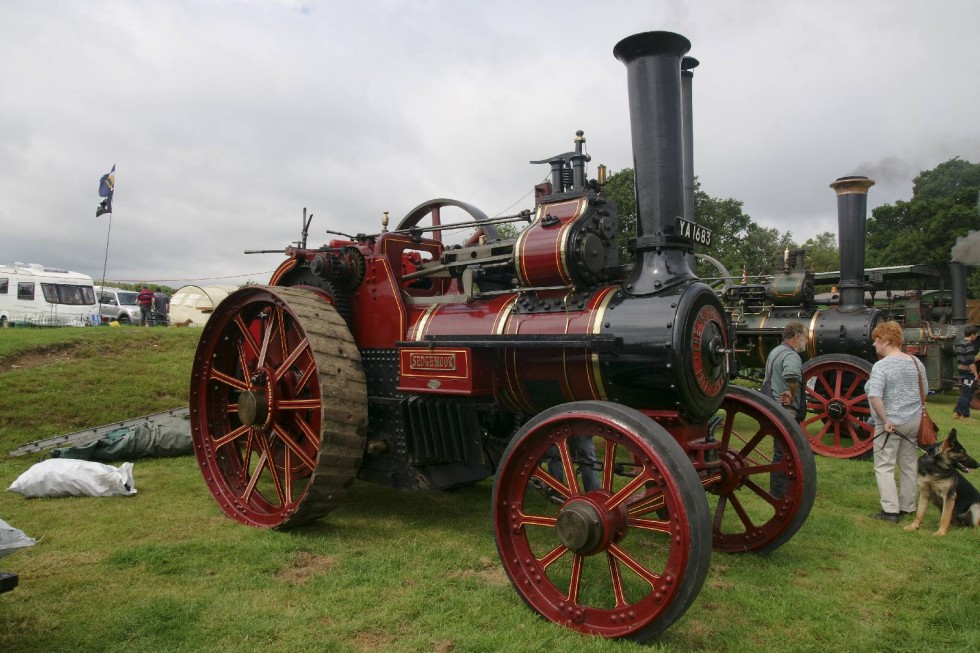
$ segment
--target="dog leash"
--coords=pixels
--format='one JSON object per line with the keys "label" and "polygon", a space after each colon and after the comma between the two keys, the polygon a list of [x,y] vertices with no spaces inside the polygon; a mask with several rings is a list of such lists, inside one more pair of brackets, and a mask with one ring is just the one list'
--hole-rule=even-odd
{"label": "dog leash", "polygon": [[881,435],[885,435],[885,438],[882,444],[882,448],[887,443],[888,437],[894,433],[894,434],[908,442],[921,452],[931,456],[930,451],[917,444],[917,442],[902,434],[896,430],[892,433],[884,431],[874,436],[873,440],[878,439]]}

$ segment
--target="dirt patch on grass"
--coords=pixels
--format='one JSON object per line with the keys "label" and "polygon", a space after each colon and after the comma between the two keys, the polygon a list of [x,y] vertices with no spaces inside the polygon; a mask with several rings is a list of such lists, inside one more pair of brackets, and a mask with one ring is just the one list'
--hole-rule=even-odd
{"label": "dirt patch on grass", "polygon": [[336,564],[336,559],[326,556],[319,556],[306,552],[299,552],[292,560],[290,566],[280,571],[277,575],[277,579],[283,582],[295,585],[301,585],[307,583],[312,576],[327,571]]}
{"label": "dirt patch on grass", "polygon": [[372,651],[370,652],[389,650],[397,640],[396,636],[388,633],[376,631],[365,632],[359,633],[350,640],[351,644],[359,651]]}
{"label": "dirt patch on grass", "polygon": [[30,350],[0,358],[0,373],[12,370],[27,369],[38,367],[56,362],[71,361],[83,346],[83,343],[61,342],[30,349]]}
{"label": "dirt patch on grass", "polygon": [[510,581],[501,565],[494,562],[486,557],[481,557],[478,562],[478,568],[454,572],[448,575],[452,578],[477,579],[489,585],[498,586],[506,586],[510,584]]}

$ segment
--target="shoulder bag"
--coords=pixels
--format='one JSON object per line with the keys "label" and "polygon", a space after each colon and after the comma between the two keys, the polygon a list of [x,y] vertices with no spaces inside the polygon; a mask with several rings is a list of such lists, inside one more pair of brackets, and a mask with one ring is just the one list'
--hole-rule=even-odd
{"label": "shoulder bag", "polygon": [[921,447],[925,447],[936,443],[938,438],[938,427],[929,415],[926,409],[926,400],[922,382],[921,372],[919,366],[914,357],[910,356],[915,366],[918,378],[918,384],[922,406],[922,412],[920,424],[917,437],[917,444]]}

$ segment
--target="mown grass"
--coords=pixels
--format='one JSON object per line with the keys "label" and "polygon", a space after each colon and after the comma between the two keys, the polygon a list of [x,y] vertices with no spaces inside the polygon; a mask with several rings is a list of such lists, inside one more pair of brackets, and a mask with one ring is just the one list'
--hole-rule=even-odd
{"label": "mown grass", "polygon": [[[705,586],[687,614],[659,639],[645,646],[585,638],[535,617],[510,586],[497,558],[490,527],[490,481],[450,493],[404,493],[357,482],[344,505],[322,521],[285,533],[249,529],[223,516],[207,491],[193,457],[136,461],[137,495],[127,498],[26,499],[8,492],[0,493],[0,516],[40,542],[0,561],[0,569],[20,575],[20,587],[0,596],[0,651],[602,651],[980,651],[980,586],[975,579],[980,532],[957,528],[944,538],[933,538],[939,511],[931,510],[922,531],[914,533],[868,518],[879,506],[870,462],[817,458],[818,493],[810,520],[790,542],[768,556],[715,554]],[[170,408],[185,403],[198,329],[101,329],[7,330],[0,332],[0,485],[5,488],[40,456],[11,458],[5,452],[29,441]],[[950,427],[954,395],[929,398],[933,414],[943,431]],[[980,428],[973,424],[958,428],[967,448],[980,454]]]}

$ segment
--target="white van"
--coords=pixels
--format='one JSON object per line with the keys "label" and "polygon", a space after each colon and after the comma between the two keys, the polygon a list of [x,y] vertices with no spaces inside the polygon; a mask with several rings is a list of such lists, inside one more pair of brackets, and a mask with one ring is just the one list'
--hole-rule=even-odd
{"label": "white van", "polygon": [[99,310],[92,278],[80,273],[46,267],[38,264],[25,264],[18,262],[12,266],[0,265],[0,327],[17,324],[79,326],[97,324],[99,320]]}

